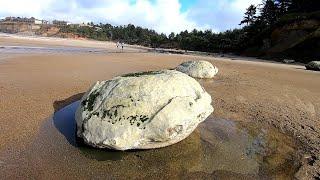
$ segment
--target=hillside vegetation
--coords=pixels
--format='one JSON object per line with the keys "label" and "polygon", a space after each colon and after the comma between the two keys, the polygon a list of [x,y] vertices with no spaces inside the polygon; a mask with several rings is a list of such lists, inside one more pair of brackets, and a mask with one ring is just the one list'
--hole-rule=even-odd
{"label": "hillside vegetation", "polygon": [[301,62],[307,62],[311,60],[318,60],[320,57],[320,0],[263,0],[262,4],[256,6],[252,5],[248,8],[240,24],[244,26],[240,29],[227,30],[226,32],[215,33],[209,30],[204,31],[194,30],[190,32],[184,31],[177,34],[173,33],[167,35],[158,33],[153,30],[144,28],[130,24],[125,26],[114,26],[110,24],[97,24],[91,23],[87,26],[79,27],[67,26],[59,27],[61,28],[58,34],[66,36],[72,34],[81,37],[104,41],[106,40],[117,41],[121,41],[130,44],[136,44],[151,47],[169,48],[218,53],[232,53],[251,56],[255,56],[280,60],[287,58],[294,59]]}

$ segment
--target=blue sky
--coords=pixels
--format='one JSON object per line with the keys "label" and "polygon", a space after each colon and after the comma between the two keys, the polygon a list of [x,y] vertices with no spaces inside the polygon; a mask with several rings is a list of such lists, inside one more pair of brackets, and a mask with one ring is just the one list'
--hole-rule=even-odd
{"label": "blue sky", "polygon": [[193,5],[197,3],[197,1],[195,0],[179,0],[179,1],[181,4],[181,11],[184,12],[185,12],[191,8],[192,8]]}
{"label": "blue sky", "polygon": [[203,30],[210,29],[217,32],[239,27],[238,24],[242,18],[246,8],[251,4],[259,4],[262,0],[0,0],[0,17],[11,16],[21,16],[28,17],[33,16],[37,18],[52,20],[55,19],[63,19],[75,23],[88,22],[92,21],[98,23],[98,22],[109,23],[116,25],[124,25],[130,23],[141,26],[154,29],[159,32],[163,32],[167,34],[171,32],[179,32],[185,30],[191,30],[195,28]]}

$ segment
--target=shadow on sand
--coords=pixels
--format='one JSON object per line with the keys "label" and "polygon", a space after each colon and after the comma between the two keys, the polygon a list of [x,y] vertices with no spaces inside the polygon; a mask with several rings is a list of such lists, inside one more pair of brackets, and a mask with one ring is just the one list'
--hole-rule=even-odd
{"label": "shadow on sand", "polygon": [[[113,150],[101,149],[94,148],[84,144],[83,140],[76,136],[76,127],[75,114],[80,102],[80,100],[85,93],[79,93],[63,100],[55,101],[53,105],[55,112],[52,119],[55,127],[61,134],[65,137],[69,144],[81,150],[81,151],[86,157],[100,161],[111,160],[119,160],[123,158],[121,157],[127,153],[125,152],[117,151]],[[134,151],[129,151],[132,152]]]}
{"label": "shadow on sand", "polygon": [[85,93],[83,92],[81,93],[79,93],[71,96],[63,100],[60,100],[54,101],[53,105],[54,111],[55,112],[56,112],[65,107],[68,105],[69,105],[74,102],[79,101]]}
{"label": "shadow on sand", "polygon": [[61,106],[61,109],[55,112],[53,116],[53,121],[54,125],[59,132],[63,135],[64,135],[68,142],[72,145],[77,147],[78,145],[76,139],[76,133],[75,135],[76,129],[76,124],[75,117],[74,115],[78,106],[80,101],[76,101],[67,106],[63,108]]}

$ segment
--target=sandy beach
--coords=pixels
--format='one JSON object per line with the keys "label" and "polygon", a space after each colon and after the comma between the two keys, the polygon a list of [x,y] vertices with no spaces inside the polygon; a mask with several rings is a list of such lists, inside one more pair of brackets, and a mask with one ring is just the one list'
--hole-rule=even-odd
{"label": "sandy beach", "polygon": [[[0,46],[67,47],[90,48],[98,49],[99,53],[87,51],[81,52],[63,52],[37,53],[33,51],[26,53],[1,53],[0,68],[0,168],[1,178],[8,179],[18,178],[45,179],[95,178],[99,179],[112,178],[162,178],[169,177],[176,178],[180,177],[191,178],[234,178],[254,179],[260,177],[276,177],[285,179],[320,176],[320,98],[320,72],[306,71],[303,66],[251,61],[244,61],[239,58],[206,57],[189,55],[178,55],[154,53],[148,53],[139,49],[127,48],[122,52],[118,52],[114,43],[83,40],[26,38],[1,35],[0,40]],[[173,146],[159,150],[132,152],[121,156],[120,161],[110,160],[100,161],[94,158],[89,158],[71,143],[53,122],[55,115],[68,105],[79,100],[85,91],[95,82],[99,80],[105,80],[124,73],[175,68],[180,62],[191,60],[207,60],[219,68],[219,73],[213,80],[198,80],[212,97],[215,111],[207,120],[207,126],[201,126],[186,140]],[[244,129],[252,138],[267,128],[266,137],[275,144],[276,153],[271,156],[267,153],[252,164],[250,157],[237,156],[236,148],[225,144],[221,147],[233,150],[220,152],[235,154],[223,162],[224,166],[209,164],[220,156],[216,147],[207,147],[212,139],[210,133],[219,131],[217,127],[226,128],[230,127]],[[237,142],[239,131],[226,131],[230,139],[218,141]],[[209,162],[202,155],[214,154]],[[231,167],[232,162],[239,162],[238,167]],[[213,121],[212,128],[207,129]],[[101,49],[106,52],[100,53]],[[251,163],[252,167],[246,166]]]}

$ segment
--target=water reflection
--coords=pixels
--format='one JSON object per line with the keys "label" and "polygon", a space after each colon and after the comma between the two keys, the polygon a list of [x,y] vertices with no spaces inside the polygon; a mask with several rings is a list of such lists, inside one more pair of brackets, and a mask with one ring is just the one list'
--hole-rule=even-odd
{"label": "water reflection", "polygon": [[84,144],[76,138],[76,124],[74,116],[77,108],[79,104],[79,100],[67,106],[55,113],[52,119],[53,119],[54,126],[58,129],[61,134],[63,134],[66,139],[71,145],[76,147],[79,148],[84,155],[90,158],[95,159],[99,161],[110,160],[120,160],[122,156],[124,156],[127,152],[118,151],[103,149],[98,149],[90,147]]}
{"label": "water reflection", "polygon": [[47,46],[25,46],[23,45],[15,46],[3,45],[5,46],[0,46],[0,54],[35,54],[33,53],[40,54],[77,54],[82,53],[99,54],[118,53],[122,52],[129,53],[142,53],[147,52],[146,50],[135,48],[125,48],[124,52],[117,49],[96,48],[86,47],[82,47],[58,46],[51,46],[53,47]]}
{"label": "water reflection", "polygon": [[[246,178],[262,178],[266,177],[283,178],[292,178],[299,165],[298,156],[296,152],[294,141],[291,138],[280,133],[273,128],[260,126],[253,123],[242,123],[229,120],[220,119],[216,119],[211,116],[203,123],[186,139],[174,145],[165,148],[139,151],[127,151],[123,152],[91,148],[80,143],[77,143],[75,133],[75,122],[74,115],[80,101],[78,101],[67,106],[56,112],[43,128],[35,144],[50,142],[50,148],[54,148],[56,153],[65,154],[69,163],[75,170],[81,168],[81,164],[74,165],[79,162],[93,163],[92,159],[96,161],[88,171],[99,171],[102,176],[121,173],[125,175],[137,177],[151,177],[158,174],[165,173],[180,177],[191,178],[195,177],[208,178],[216,177],[221,178],[239,177]],[[57,129],[64,139],[63,141],[58,135],[53,135]],[[137,171],[140,173],[136,176],[132,175]],[[102,169],[107,169],[114,170],[112,172]],[[54,127],[49,126],[53,122]],[[47,161],[52,160],[48,156]]]}
{"label": "water reflection", "polygon": [[0,47],[0,51],[1,53],[14,54],[18,54],[37,53],[73,53],[71,54],[78,53],[102,53],[111,52],[101,48],[77,47],[45,47],[27,46],[2,46]]}

